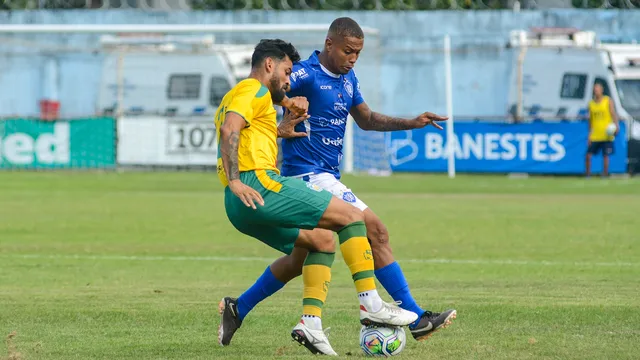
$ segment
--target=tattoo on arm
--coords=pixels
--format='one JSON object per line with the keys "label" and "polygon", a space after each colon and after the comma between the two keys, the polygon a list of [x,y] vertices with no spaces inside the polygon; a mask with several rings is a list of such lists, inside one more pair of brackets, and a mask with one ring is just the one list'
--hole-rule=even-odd
{"label": "tattoo on arm", "polygon": [[371,112],[368,120],[366,121],[368,129],[378,131],[408,130],[413,128],[413,126],[409,120],[401,118],[393,117],[382,114],[375,112]]}
{"label": "tattoo on arm", "polygon": [[239,131],[231,131],[230,135],[222,137],[222,143],[220,149],[222,153],[223,162],[225,169],[228,181],[239,179],[238,149],[239,143]]}

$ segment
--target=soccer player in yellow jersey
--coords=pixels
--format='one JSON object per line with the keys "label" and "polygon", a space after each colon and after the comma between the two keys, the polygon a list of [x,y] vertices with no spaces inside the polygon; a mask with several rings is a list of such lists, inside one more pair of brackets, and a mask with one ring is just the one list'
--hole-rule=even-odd
{"label": "soccer player in yellow jersey", "polygon": [[[609,156],[613,154],[614,150],[613,142],[614,138],[619,132],[619,124],[614,105],[610,98],[603,94],[603,86],[598,82],[594,84],[593,93],[593,98],[589,103],[588,107],[589,111],[589,129],[588,148],[586,158],[586,175],[588,178],[591,174],[591,159],[593,155],[597,155],[601,152],[603,155],[603,176],[608,176],[609,164]],[[616,124],[616,132],[612,135],[607,135],[607,127],[612,123]]]}
{"label": "soccer player in yellow jersey", "polygon": [[[334,259],[335,239],[313,236],[313,228],[321,228],[337,232],[343,257],[351,272],[360,302],[360,320],[363,325],[378,325],[405,326],[415,321],[419,315],[382,301],[377,292],[374,280],[374,263],[362,212],[328,192],[299,179],[280,176],[276,164],[278,147],[276,141],[278,133],[274,105],[281,103],[290,84],[289,78],[294,62],[301,59],[292,44],[277,40],[263,40],[256,46],[252,58],[252,69],[249,78],[240,82],[225,95],[215,115],[215,122],[219,147],[218,156],[218,176],[225,189],[224,203],[227,216],[236,229],[286,254],[305,249],[309,251],[303,265],[303,314],[299,323],[293,328],[292,337],[312,352],[337,356],[322,329],[321,310],[326,298],[331,276],[331,267]],[[220,304],[222,315],[218,341],[223,345],[228,345],[233,334],[242,324],[237,314],[237,305],[232,298],[223,298]],[[285,275],[277,272],[268,274],[277,278]]]}

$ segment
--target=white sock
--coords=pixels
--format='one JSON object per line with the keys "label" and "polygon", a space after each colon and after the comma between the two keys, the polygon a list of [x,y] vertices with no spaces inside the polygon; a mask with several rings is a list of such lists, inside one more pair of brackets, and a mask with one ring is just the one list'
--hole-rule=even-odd
{"label": "white sock", "polygon": [[322,325],[321,318],[316,316],[310,315],[302,315],[301,321],[308,327],[311,329],[316,330],[322,330]]}
{"label": "white sock", "polygon": [[362,305],[369,311],[374,313],[380,311],[383,302],[378,293],[376,289],[364,292],[358,293],[358,297],[361,305]]}

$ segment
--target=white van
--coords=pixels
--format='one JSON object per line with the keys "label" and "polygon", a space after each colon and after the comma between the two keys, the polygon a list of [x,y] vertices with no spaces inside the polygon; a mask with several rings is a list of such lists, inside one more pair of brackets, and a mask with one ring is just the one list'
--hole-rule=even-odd
{"label": "white van", "polygon": [[[611,97],[614,102],[619,117],[632,125],[632,133],[640,140],[640,93],[640,44],[604,44],[597,41],[595,33],[578,31],[571,29],[539,29],[530,32],[520,31],[512,32],[508,46],[514,48],[513,69],[511,73],[508,106],[508,113],[515,118],[531,119],[558,120],[573,120],[584,117],[587,113],[588,102],[591,98],[594,82],[603,83],[605,94]],[[517,106],[520,98],[521,106]]]}
{"label": "white van", "polygon": [[121,39],[113,37],[103,37],[103,46],[112,49],[104,59],[98,103],[98,113],[109,114],[116,112],[118,100],[118,90],[119,78],[123,88],[122,110],[126,115],[147,114],[167,116],[208,116],[214,113],[223,97],[238,81],[248,76],[253,47],[241,45],[219,45],[213,43],[213,39],[196,41],[185,38],[165,37],[149,39]]}

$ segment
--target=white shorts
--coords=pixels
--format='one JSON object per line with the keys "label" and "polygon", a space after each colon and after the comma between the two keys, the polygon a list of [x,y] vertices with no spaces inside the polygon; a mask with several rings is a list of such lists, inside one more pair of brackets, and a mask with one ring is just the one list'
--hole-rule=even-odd
{"label": "white shorts", "polygon": [[328,191],[337,197],[363,211],[369,207],[358,198],[351,190],[332,175],[328,173],[322,173],[318,174],[302,175],[295,176]]}

